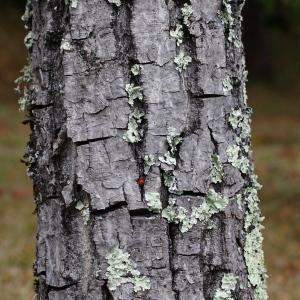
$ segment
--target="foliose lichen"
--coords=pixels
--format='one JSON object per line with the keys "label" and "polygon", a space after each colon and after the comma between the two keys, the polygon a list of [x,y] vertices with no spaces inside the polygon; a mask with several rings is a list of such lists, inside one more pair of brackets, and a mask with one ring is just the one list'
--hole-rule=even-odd
{"label": "foliose lichen", "polygon": [[249,114],[247,113],[242,112],[242,110],[240,109],[233,109],[229,117],[229,122],[233,129],[237,129],[239,130],[238,134],[241,139],[246,139],[250,137],[251,133],[250,121]]}
{"label": "foliose lichen", "polygon": [[29,50],[32,48],[33,44],[33,38],[32,31],[29,31],[25,37],[24,39],[24,43],[25,47]]}
{"label": "foliose lichen", "polygon": [[244,225],[246,233],[246,238],[244,250],[244,255],[248,271],[248,278],[250,283],[255,289],[254,296],[255,300],[264,300],[268,299],[267,291],[266,286],[266,282],[267,276],[265,266],[263,249],[262,248],[263,238],[261,232],[263,228],[262,222],[264,219],[261,215],[259,205],[259,201],[257,189],[261,187],[257,182],[256,176],[255,175],[251,177],[252,183],[252,187],[247,188],[244,194],[245,201],[247,206],[246,216]]}
{"label": "foliose lichen", "polygon": [[67,40],[66,39],[62,39],[60,49],[66,51],[70,51],[72,50],[72,46],[70,42]]}
{"label": "foliose lichen", "polygon": [[19,72],[23,74],[15,80],[16,87],[15,90],[20,96],[19,101],[18,99],[19,106],[19,110],[21,111],[25,111],[29,109],[31,104],[31,102],[28,87],[32,79],[32,70],[30,61],[28,59],[28,64],[24,66],[25,67]]}
{"label": "foliose lichen", "polygon": [[177,66],[176,68],[180,73],[187,68],[188,65],[192,60],[191,56],[185,55],[184,51],[180,51],[180,53],[174,59],[174,61]]}
{"label": "foliose lichen", "polygon": [[78,2],[78,0],[71,0],[70,4],[71,8],[77,8]]}
{"label": "foliose lichen", "polygon": [[117,6],[121,6],[122,2],[121,4],[121,0],[108,0],[108,2],[116,5]]}
{"label": "foliose lichen", "polygon": [[130,115],[126,133],[124,134],[123,139],[129,143],[137,143],[141,141],[143,134],[143,133],[142,129],[138,128],[141,123],[144,116],[144,113],[141,112],[137,109],[135,109]]}
{"label": "foliose lichen", "polygon": [[212,166],[211,174],[211,179],[213,183],[220,183],[222,182],[223,172],[223,168],[219,155],[215,154],[213,154],[211,158]]}
{"label": "foliose lichen", "polygon": [[136,76],[140,75],[141,70],[141,66],[137,64],[133,65],[131,69],[131,73],[135,76]]}
{"label": "foliose lichen", "polygon": [[182,28],[184,27],[180,24],[177,24],[175,30],[171,30],[170,32],[170,36],[176,39],[177,46],[179,46],[183,43],[183,39],[184,33]]}
{"label": "foliose lichen", "polygon": [[32,13],[31,0],[27,0],[26,4],[25,11],[21,18],[22,21],[25,22],[25,28],[29,29],[28,28],[27,23],[28,23],[32,16]]}
{"label": "foliose lichen", "polygon": [[249,161],[248,157],[244,156],[242,152],[241,147],[235,144],[233,145],[231,145],[227,148],[226,153],[228,158],[228,162],[232,164],[232,166],[236,167],[237,168],[243,173],[245,174],[248,173],[250,165],[250,161]]}
{"label": "foliose lichen", "polygon": [[163,174],[165,187],[168,187],[169,192],[176,193],[177,187],[177,183],[176,179],[173,174],[173,171],[177,163],[176,156],[176,152],[177,154],[179,144],[182,142],[182,137],[177,133],[175,128],[171,127],[168,130],[167,140],[169,148],[167,152],[162,156],[158,158],[159,160],[162,164],[161,166],[164,172]]}
{"label": "foliose lichen", "polygon": [[231,4],[230,5],[230,0],[223,0],[223,10],[220,12],[219,13],[220,18],[223,24],[228,32],[228,41],[232,42],[236,41],[236,46],[239,47],[241,46],[240,42],[239,44],[234,30],[234,21]]}
{"label": "foliose lichen", "polygon": [[230,77],[228,76],[226,76],[223,81],[223,91],[225,95],[228,95],[229,93],[233,88]]}
{"label": "foliose lichen", "polygon": [[148,174],[151,168],[155,163],[155,159],[154,155],[150,154],[151,155],[146,155],[144,158],[144,174]]}
{"label": "foliose lichen", "polygon": [[167,218],[168,222],[172,222],[180,224],[180,229],[182,233],[186,232],[192,228],[198,221],[204,224],[207,224],[213,215],[222,211],[228,206],[229,199],[221,194],[216,192],[214,189],[210,189],[208,192],[206,197],[202,204],[198,207],[193,207],[190,213],[186,208],[182,207],[175,206],[175,201],[169,202],[169,204],[162,212],[162,217]]}
{"label": "foliose lichen", "polygon": [[229,274],[224,274],[222,281],[221,288],[217,289],[216,292],[214,296],[214,300],[234,300],[231,293],[235,289],[237,282],[237,278],[234,274],[228,273]]}
{"label": "foliose lichen", "polygon": [[190,17],[191,17],[193,13],[193,9],[192,6],[186,3],[185,3],[183,7],[182,6],[181,10],[183,17],[183,23],[187,26],[189,27],[191,24]]}
{"label": "foliose lichen", "polygon": [[134,101],[137,99],[139,100],[143,100],[143,91],[142,87],[138,86],[136,86],[132,83],[130,84],[126,84],[125,89],[128,95],[128,103],[132,106],[134,105]]}
{"label": "foliose lichen", "polygon": [[175,128],[171,127],[168,128],[167,140],[169,148],[168,152],[163,156],[165,157],[159,157],[159,159],[161,162],[171,166],[176,166],[176,162],[177,163],[175,155],[177,151],[178,146],[182,141],[182,137],[181,139],[180,134],[177,133]]}
{"label": "foliose lichen", "polygon": [[87,225],[90,218],[90,212],[88,203],[83,203],[82,201],[78,201],[76,204],[75,208],[80,211],[81,214],[83,218],[85,226],[86,225]]}
{"label": "foliose lichen", "polygon": [[162,208],[162,204],[160,198],[160,194],[157,192],[146,192],[145,195],[145,200],[147,205],[149,209],[150,210],[154,212],[160,212]]}
{"label": "foliose lichen", "polygon": [[109,265],[107,269],[106,275],[108,279],[108,288],[112,291],[116,290],[120,285],[124,284],[129,283],[133,284],[134,291],[136,292],[148,290],[150,289],[150,280],[146,276],[142,276],[140,272],[136,268],[135,264],[130,258],[130,254],[126,252],[119,248],[114,248],[110,254],[106,258]]}

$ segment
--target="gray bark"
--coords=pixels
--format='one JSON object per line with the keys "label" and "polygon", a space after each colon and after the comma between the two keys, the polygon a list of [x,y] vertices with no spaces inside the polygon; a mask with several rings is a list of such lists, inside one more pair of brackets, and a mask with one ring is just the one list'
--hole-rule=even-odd
{"label": "gray bark", "polygon": [[[56,300],[63,299],[124,300],[137,299],[189,300],[196,299],[267,299],[264,292],[265,276],[261,256],[260,216],[247,194],[257,188],[251,162],[245,171],[239,164],[241,160],[251,161],[250,138],[243,135],[244,125],[240,122],[236,128],[230,118],[234,110],[242,112],[242,118],[248,121],[249,110],[246,103],[244,88],[246,78],[241,33],[241,17],[242,1],[200,0],[187,1],[194,11],[185,21],[181,10],[185,2],[177,0],[122,0],[119,7],[117,1],[93,0],[64,1],[60,0],[31,0],[28,25],[33,34],[30,52],[33,76],[30,88],[31,103],[29,111],[32,133],[27,155],[29,162],[29,172],[33,179],[38,219],[37,250],[35,266],[38,299]],[[121,276],[124,281],[113,288],[109,271],[109,257],[115,248],[130,256],[131,265],[151,285],[135,292],[134,275],[128,270]],[[211,190],[228,200],[221,208],[214,202],[214,211],[205,219],[201,213],[185,231],[182,223],[191,221],[193,209],[204,205]],[[124,139],[131,114],[135,108],[145,115],[138,126],[141,141],[132,144]],[[131,83],[142,88],[143,100],[135,99],[133,106],[129,105],[125,86]],[[192,59],[184,71],[178,72],[174,59],[182,51]],[[169,31],[175,29],[177,24],[183,25],[183,43],[178,46]],[[169,219],[163,215],[167,208],[185,210],[184,222],[179,216]],[[214,156],[220,158],[221,176],[218,180],[212,178]],[[228,149],[233,145],[240,145],[239,161],[230,158]],[[221,283],[227,273],[236,276],[232,288]],[[170,127],[174,129],[178,143],[172,148],[168,141]],[[144,160],[147,155],[153,156],[154,161],[149,170],[145,168]],[[158,198],[163,210],[152,205],[147,197]],[[162,162],[167,152],[172,154],[176,163]],[[141,68],[140,74],[136,76],[129,71],[137,63]],[[167,176],[176,184],[171,189],[163,178]],[[145,178],[144,187],[135,181],[141,177]],[[257,261],[251,262],[251,254],[258,256]]]}

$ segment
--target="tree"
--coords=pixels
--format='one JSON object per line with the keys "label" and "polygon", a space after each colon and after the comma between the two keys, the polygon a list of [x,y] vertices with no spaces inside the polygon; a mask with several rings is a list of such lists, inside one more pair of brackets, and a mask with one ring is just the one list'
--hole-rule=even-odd
{"label": "tree", "polygon": [[265,284],[266,277],[262,248],[261,223],[262,219],[258,205],[257,191],[260,187],[253,172],[250,141],[250,111],[246,102],[245,82],[247,77],[241,40],[241,14],[243,0],[146,0],[59,0],[43,1],[33,0],[28,5],[24,16],[29,32],[25,40],[30,53],[29,66],[23,70],[25,77],[18,80],[19,90],[23,89],[24,95],[20,101],[22,107],[27,109],[32,131],[27,153],[28,172],[33,179],[38,218],[37,251],[35,266],[38,299],[89,299],[98,300],[161,299],[165,300],[210,299],[267,299]]}

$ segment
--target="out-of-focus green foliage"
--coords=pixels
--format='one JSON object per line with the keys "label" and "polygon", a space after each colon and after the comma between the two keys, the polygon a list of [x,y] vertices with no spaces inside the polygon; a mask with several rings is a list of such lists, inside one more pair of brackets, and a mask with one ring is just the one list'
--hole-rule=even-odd
{"label": "out-of-focus green foliage", "polygon": [[288,25],[300,27],[300,0],[259,0],[265,11],[267,17],[269,21],[271,21],[272,26],[277,26]]}

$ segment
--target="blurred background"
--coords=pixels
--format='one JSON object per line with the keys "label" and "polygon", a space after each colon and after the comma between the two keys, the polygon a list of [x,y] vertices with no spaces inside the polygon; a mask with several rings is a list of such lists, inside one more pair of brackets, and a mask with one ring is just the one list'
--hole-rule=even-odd
{"label": "blurred background", "polygon": [[[264,187],[261,193],[262,209],[266,217],[264,234],[265,240],[264,247],[269,276],[269,292],[271,300],[300,300],[300,79],[300,0],[247,0],[244,10],[244,41],[246,49],[246,57],[250,76],[248,85],[249,105],[254,108],[253,123],[253,142],[256,170]],[[14,91],[14,81],[19,75],[19,71],[26,63],[26,53],[23,41],[25,34],[24,26],[20,19],[25,7],[24,0],[3,0],[0,5],[0,282],[1,300],[28,300],[34,296],[33,287],[32,266],[35,250],[35,219],[31,183],[25,174],[25,167],[20,162],[28,137],[29,129],[21,123],[24,117],[18,110],[17,97]]]}

